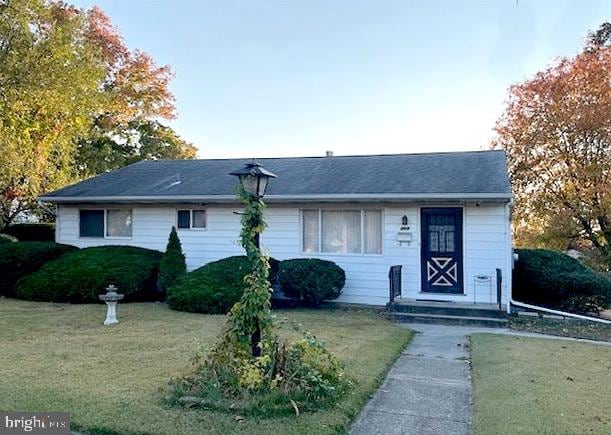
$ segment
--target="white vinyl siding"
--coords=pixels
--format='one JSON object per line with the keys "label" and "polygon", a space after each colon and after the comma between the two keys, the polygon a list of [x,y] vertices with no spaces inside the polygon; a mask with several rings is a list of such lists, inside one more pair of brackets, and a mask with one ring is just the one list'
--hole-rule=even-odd
{"label": "white vinyl siding", "polygon": [[[320,241],[305,235],[303,231],[319,233],[320,222],[308,216],[307,210],[346,210],[341,204],[315,205],[284,205],[268,204],[265,215],[268,226],[261,238],[262,248],[277,260],[293,258],[321,258],[335,262],[346,271],[346,283],[339,301],[377,305],[388,303],[388,270],[391,265],[403,265],[402,274],[403,297],[474,302],[496,302],[495,269],[500,267],[503,272],[503,296],[507,298],[510,279],[511,255],[509,225],[505,204],[480,205],[468,204],[464,206],[463,221],[464,267],[464,283],[465,295],[437,295],[420,293],[420,206],[412,204],[374,204],[354,207],[353,210],[363,210],[364,218],[361,229],[364,233],[367,227],[382,227],[380,245],[364,243],[364,251],[380,251],[378,255],[332,253],[319,253]],[[193,209],[188,205],[175,204],[161,205],[132,205],[132,237],[128,239],[79,239],[79,208],[89,208],[85,204],[81,206],[59,205],[57,241],[81,247],[116,244],[133,245],[164,251],[171,228],[176,222],[178,209]],[[240,219],[240,205],[210,205],[206,207],[206,231],[181,231],[179,235],[190,271],[209,262],[233,255],[243,255],[243,250],[239,243]],[[397,232],[401,229],[403,216],[407,216],[412,237],[411,243],[398,243]],[[473,281],[477,275],[493,276],[492,287]],[[367,210],[382,210],[378,221],[367,214]],[[311,239],[311,246],[304,242]],[[426,207],[436,206],[427,203]],[[121,207],[106,207],[112,209]]]}

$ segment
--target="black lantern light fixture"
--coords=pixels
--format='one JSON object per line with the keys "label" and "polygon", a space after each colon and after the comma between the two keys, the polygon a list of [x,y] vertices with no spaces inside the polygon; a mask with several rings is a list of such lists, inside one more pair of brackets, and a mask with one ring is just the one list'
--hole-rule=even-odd
{"label": "black lantern light fixture", "polygon": [[271,178],[276,178],[276,175],[262,166],[257,162],[253,160],[253,162],[247,164],[242,168],[232,172],[229,174],[239,177],[240,183],[244,189],[246,191],[257,198],[262,198],[265,194],[268,183]]}

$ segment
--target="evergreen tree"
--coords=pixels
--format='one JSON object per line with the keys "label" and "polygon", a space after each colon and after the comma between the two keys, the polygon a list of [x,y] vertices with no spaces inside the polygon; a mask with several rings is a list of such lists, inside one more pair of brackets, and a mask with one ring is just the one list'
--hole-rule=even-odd
{"label": "evergreen tree", "polygon": [[177,234],[175,227],[172,227],[169,237],[165,253],[160,263],[159,276],[159,285],[162,290],[167,291],[180,277],[186,273],[186,263],[180,240]]}

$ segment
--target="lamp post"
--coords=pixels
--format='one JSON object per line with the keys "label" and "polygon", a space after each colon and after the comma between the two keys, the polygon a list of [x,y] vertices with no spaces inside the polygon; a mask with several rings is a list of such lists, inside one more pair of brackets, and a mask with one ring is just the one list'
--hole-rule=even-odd
{"label": "lamp post", "polygon": [[[244,190],[258,200],[262,199],[265,194],[270,178],[276,178],[276,175],[262,166],[253,159],[252,163],[247,163],[241,168],[230,173],[230,174],[238,177],[241,185]],[[259,233],[257,233],[255,240],[257,249],[259,249]],[[252,224],[258,225],[258,222]]]}
{"label": "lamp post", "polygon": [[253,160],[251,163],[247,163],[241,168],[230,173],[230,174],[238,177],[241,184],[245,191],[246,191],[257,199],[261,199],[265,194],[270,178],[276,178],[276,175],[262,166],[257,162]]}
{"label": "lamp post", "polygon": [[[276,175],[253,160],[252,162],[244,165],[245,166],[229,174],[238,177],[242,188],[250,198],[243,199],[247,207],[257,203],[257,212],[252,215],[242,217],[242,224],[252,229],[260,228],[262,223],[262,216],[260,208],[262,205],[262,199],[265,194],[270,178],[276,178]],[[259,345],[261,338],[261,324],[257,318],[255,327],[250,339],[252,357],[256,357],[260,356],[261,352]],[[254,238],[255,254],[252,253],[253,249],[248,247],[250,244],[243,241],[244,246],[251,261],[253,255],[260,255],[260,230],[255,230]],[[253,264],[253,274],[255,269]],[[262,306],[261,309],[266,309]]]}

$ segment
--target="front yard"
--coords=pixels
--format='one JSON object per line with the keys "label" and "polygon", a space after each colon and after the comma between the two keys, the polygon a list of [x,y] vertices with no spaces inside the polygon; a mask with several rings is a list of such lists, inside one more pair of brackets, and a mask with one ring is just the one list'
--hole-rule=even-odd
{"label": "front yard", "polygon": [[476,334],[471,337],[471,344],[475,405],[475,434],[607,434],[611,433],[611,347],[559,340],[540,339],[482,334]]}
{"label": "front yard", "polygon": [[248,417],[241,419],[232,414],[208,411],[170,408],[164,404],[162,387],[168,379],[187,367],[197,344],[212,345],[224,324],[224,316],[194,314],[172,311],[162,304],[148,303],[119,305],[120,324],[114,327],[102,327],[105,309],[102,305],[75,305],[26,302],[0,298],[0,410],[57,411],[70,411],[73,428],[100,434],[187,434],[244,432],[288,434],[293,433],[330,433],[343,432],[381,381],[387,369],[410,339],[410,332],[378,317],[375,312],[363,310],[291,310],[275,312],[279,318],[285,317],[299,323],[327,342],[330,348],[346,365],[346,373],[355,383],[350,393],[334,406],[312,414],[271,418]]}

